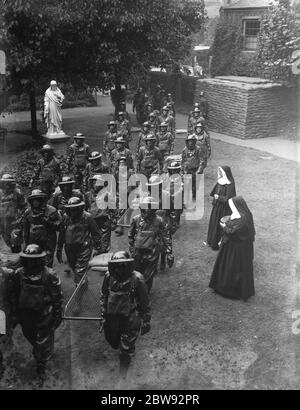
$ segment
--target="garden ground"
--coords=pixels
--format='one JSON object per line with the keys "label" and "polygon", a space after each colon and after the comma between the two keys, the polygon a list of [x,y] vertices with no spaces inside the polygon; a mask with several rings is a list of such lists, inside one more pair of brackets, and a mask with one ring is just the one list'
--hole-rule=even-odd
{"label": "garden ground", "polygon": [[[156,278],[151,296],[152,308],[152,328],[149,334],[139,338],[135,357],[126,381],[120,385],[118,369],[118,355],[105,342],[103,335],[99,335],[96,323],[68,322],[61,326],[56,335],[56,353],[49,367],[49,377],[44,389],[113,389],[118,387],[135,389],[299,389],[300,383],[299,370],[300,366],[299,337],[292,332],[293,312],[300,310],[299,262],[299,204],[299,163],[248,147],[232,144],[219,139],[212,139],[212,158],[205,173],[205,213],[201,220],[194,222],[182,221],[182,225],[174,238],[175,267],[164,274],[159,274]],[[217,165],[230,165],[235,178],[238,195],[243,195],[253,213],[257,232],[255,246],[255,281],[256,295],[246,303],[222,298],[211,291],[208,285],[216,254],[202,245],[206,235],[210,208],[209,193],[215,182]],[[13,346],[6,356],[8,366],[0,385],[2,389],[30,389],[34,387],[34,365],[28,345],[17,328]],[[92,112],[94,108],[73,119],[64,117],[64,130],[70,135],[79,131],[84,132],[93,148],[100,148],[102,136],[111,110],[106,108],[101,116]],[[56,265],[57,272],[61,277],[66,298],[71,294],[73,286],[71,278],[65,275],[63,266]],[[113,233],[113,250],[127,248],[126,236],[117,239]],[[183,147],[185,140],[178,138],[174,148],[179,153]]]}

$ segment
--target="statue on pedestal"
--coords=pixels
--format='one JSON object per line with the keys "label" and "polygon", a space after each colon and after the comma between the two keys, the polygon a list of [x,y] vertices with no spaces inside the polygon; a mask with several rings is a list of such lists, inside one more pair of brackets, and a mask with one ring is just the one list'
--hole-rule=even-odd
{"label": "statue on pedestal", "polygon": [[61,91],[58,87],[56,81],[52,80],[50,84],[50,87],[46,90],[44,100],[44,116],[45,122],[47,126],[47,136],[53,136],[64,135],[64,132],[62,130],[62,103],[64,99],[64,96]]}

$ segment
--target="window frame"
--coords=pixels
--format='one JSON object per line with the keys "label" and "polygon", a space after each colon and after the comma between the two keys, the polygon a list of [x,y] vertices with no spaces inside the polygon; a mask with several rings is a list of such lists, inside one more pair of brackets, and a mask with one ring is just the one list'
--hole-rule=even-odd
{"label": "window frame", "polygon": [[[261,18],[257,16],[247,16],[242,19],[243,37],[243,51],[254,52],[257,50],[257,41],[258,37],[261,27]],[[258,31],[256,35],[246,35],[247,23],[249,22],[257,22],[259,23],[259,27]],[[255,39],[255,47],[251,48],[249,46],[249,42],[248,44],[249,39]]]}

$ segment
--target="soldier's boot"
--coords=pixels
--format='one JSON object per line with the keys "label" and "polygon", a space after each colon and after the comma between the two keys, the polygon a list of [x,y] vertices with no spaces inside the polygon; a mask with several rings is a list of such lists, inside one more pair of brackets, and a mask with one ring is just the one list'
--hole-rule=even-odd
{"label": "soldier's boot", "polygon": [[121,352],[119,356],[120,364],[120,376],[125,379],[127,375],[128,371],[131,361],[131,359],[130,355],[122,353]]}

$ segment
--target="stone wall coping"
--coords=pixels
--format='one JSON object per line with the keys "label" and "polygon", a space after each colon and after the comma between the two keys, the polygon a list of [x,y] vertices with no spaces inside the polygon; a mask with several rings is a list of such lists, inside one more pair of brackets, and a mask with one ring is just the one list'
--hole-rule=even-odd
{"label": "stone wall coping", "polygon": [[[256,81],[248,81],[251,79],[248,77],[237,77],[230,76],[226,77],[219,77],[203,79],[198,80],[197,82],[200,83],[216,84],[229,86],[237,88],[247,90],[266,89],[278,87],[283,87],[283,85],[279,83],[269,82],[271,81],[260,79],[256,79]],[[253,77],[251,80],[255,80]]]}

